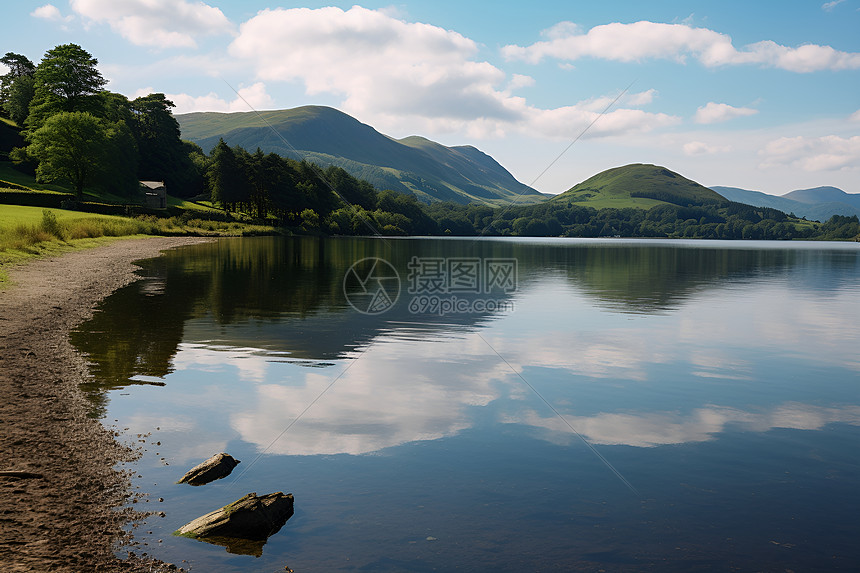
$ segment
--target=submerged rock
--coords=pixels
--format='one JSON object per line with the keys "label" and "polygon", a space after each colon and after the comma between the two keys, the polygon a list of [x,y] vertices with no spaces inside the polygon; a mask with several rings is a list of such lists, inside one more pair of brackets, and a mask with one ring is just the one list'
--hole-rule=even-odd
{"label": "submerged rock", "polygon": [[[230,504],[191,521],[174,532],[175,535],[198,539],[226,546],[230,552],[231,545],[237,548],[242,546],[241,540],[264,541],[270,536],[277,532],[293,514],[294,499],[292,494],[277,492],[261,496],[251,493]],[[262,543],[249,545],[259,546],[251,554],[262,550]]]}
{"label": "submerged rock", "polygon": [[211,457],[193,468],[189,471],[177,482],[178,484],[187,483],[194,486],[203,485],[215,480],[228,476],[232,471],[240,462],[226,453],[220,453]]}

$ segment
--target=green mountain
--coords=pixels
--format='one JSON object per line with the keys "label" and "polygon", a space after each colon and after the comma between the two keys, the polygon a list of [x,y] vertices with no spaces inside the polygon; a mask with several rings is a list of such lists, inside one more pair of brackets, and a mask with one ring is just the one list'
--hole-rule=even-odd
{"label": "green mountain", "polygon": [[765,193],[732,187],[712,186],[711,189],[732,201],[760,207],[770,207],[778,209],[786,213],[793,213],[799,217],[822,222],[829,220],[833,215],[849,216],[856,215],[860,216],[860,194],[850,194],[834,187],[822,187],[793,191],[781,196],[770,195]]}
{"label": "green mountain", "polygon": [[447,147],[417,136],[397,140],[380,133],[373,128],[336,109],[320,106],[305,106],[288,110],[230,113],[201,112],[177,115],[183,139],[192,140],[209,153],[221,137],[231,146],[238,145],[252,152],[257,148],[295,159],[303,159],[323,165],[334,165],[344,169],[354,176],[367,180],[379,189],[389,189],[412,194],[424,202],[451,201],[459,203],[508,204],[515,199],[520,203],[536,203],[546,198],[541,193],[519,182],[491,157],[470,146]]}
{"label": "green mountain", "polygon": [[854,194],[850,194],[838,188],[830,186],[815,187],[817,188],[794,190],[782,196],[785,198],[807,204],[834,203],[840,202],[853,205],[860,207],[860,195]]}
{"label": "green mountain", "polygon": [[649,164],[632,164],[610,169],[597,174],[552,199],[552,201],[563,201],[599,209],[604,208],[635,208],[648,209],[659,204],[671,204],[683,206],[726,203],[726,199],[714,191],[663,167]]}

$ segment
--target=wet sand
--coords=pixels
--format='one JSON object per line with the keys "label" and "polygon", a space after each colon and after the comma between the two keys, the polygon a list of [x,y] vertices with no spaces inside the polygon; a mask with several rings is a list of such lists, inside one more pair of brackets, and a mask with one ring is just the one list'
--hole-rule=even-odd
{"label": "wet sand", "polygon": [[[164,249],[200,242],[204,239],[159,237],[118,241],[102,246],[8,268],[12,286],[0,292],[0,563],[4,572],[35,571],[79,572],[84,571],[175,571],[175,567],[137,557],[118,559],[114,552],[122,544],[131,542],[122,527],[142,515],[126,506],[134,506],[129,476],[116,468],[120,462],[134,460],[135,451],[117,442],[113,431],[87,416],[89,405],[79,386],[89,378],[86,361],[69,343],[68,331],[90,317],[96,304],[117,289],[136,280],[133,261],[156,256]],[[120,554],[143,552],[128,545]]]}

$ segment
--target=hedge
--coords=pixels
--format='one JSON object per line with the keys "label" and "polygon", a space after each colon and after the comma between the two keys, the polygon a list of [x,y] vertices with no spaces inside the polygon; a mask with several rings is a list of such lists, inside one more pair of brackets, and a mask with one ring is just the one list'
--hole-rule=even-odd
{"label": "hedge", "polygon": [[[63,202],[74,199],[74,194],[51,192],[42,192],[10,188],[8,189],[0,189],[0,204],[21,205],[54,208],[61,208]],[[14,185],[3,182],[0,185]]]}

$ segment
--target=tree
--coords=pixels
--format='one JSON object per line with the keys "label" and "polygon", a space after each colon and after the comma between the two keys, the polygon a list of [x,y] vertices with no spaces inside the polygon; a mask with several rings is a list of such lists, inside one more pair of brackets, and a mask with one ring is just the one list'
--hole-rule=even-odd
{"label": "tree", "polygon": [[300,213],[301,224],[302,228],[308,231],[312,231],[318,229],[320,220],[319,216],[316,212],[311,209],[305,209]]}
{"label": "tree", "polygon": [[35,95],[31,103],[28,127],[33,131],[38,130],[48,118],[58,112],[89,112],[98,114],[103,103],[96,95],[100,93],[107,82],[97,68],[98,60],[76,44],[64,44],[47,51],[34,73],[35,85]]}
{"label": "tree", "polygon": [[104,90],[98,93],[98,98],[93,100],[94,105],[93,114],[112,123],[122,122],[130,126],[133,120],[132,109],[132,104],[127,97],[121,94]]}
{"label": "tree", "polygon": [[246,178],[240,167],[234,151],[221,139],[212,150],[207,175],[211,192],[211,200],[219,204],[227,210],[233,210],[237,203],[245,202],[243,192],[247,189],[248,183]]}
{"label": "tree", "polygon": [[84,187],[98,182],[103,174],[110,171],[110,166],[115,165],[113,158],[118,154],[110,145],[118,139],[116,126],[85,112],[63,112],[48,118],[44,125],[30,135],[30,144],[27,149],[28,155],[38,160],[37,177],[43,181],[68,180],[74,188],[78,198],[82,197]]}
{"label": "tree", "polygon": [[33,77],[24,75],[17,78],[11,84],[7,98],[3,105],[4,110],[12,120],[20,126],[23,126],[29,114],[29,107],[35,93],[35,81]]}
{"label": "tree", "polygon": [[193,163],[189,156],[191,150],[181,141],[179,125],[171,111],[176,105],[162,93],[154,93],[139,97],[130,102],[132,117],[129,122],[140,152],[139,177],[143,180],[157,180],[164,181],[171,193],[183,196],[191,196],[197,194],[199,187],[199,180]]}
{"label": "tree", "polygon": [[20,78],[25,77],[32,77],[35,71],[35,65],[26,56],[8,51],[0,60],[1,63],[8,67],[10,71],[7,74],[0,76],[0,105],[5,109],[10,97],[13,84]]}
{"label": "tree", "polygon": [[132,197],[140,192],[139,181],[137,176],[138,160],[139,156],[137,146],[131,131],[126,123],[122,121],[111,122],[104,121],[107,140],[107,157],[104,161],[103,168],[97,174],[94,184],[116,195],[127,197]]}

